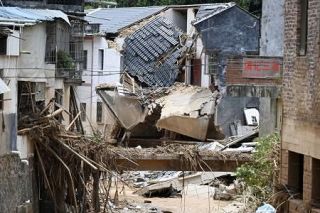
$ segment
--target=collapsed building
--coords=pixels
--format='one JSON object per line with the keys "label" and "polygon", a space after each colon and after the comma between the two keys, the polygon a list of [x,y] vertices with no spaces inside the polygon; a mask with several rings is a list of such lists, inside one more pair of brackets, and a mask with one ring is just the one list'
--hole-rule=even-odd
{"label": "collapsed building", "polygon": [[[157,120],[152,120],[148,127],[150,134],[150,129],[154,129],[155,134],[154,138],[164,137],[164,133],[162,134],[156,133],[156,128],[163,129],[184,135],[199,140],[206,140],[208,133],[213,133],[214,126],[213,121],[216,102],[218,97],[217,93],[213,94],[208,88],[201,88],[193,86],[173,85],[181,71],[183,61],[190,50],[190,46],[187,47],[186,37],[180,29],[167,19],[163,17],[156,17],[126,38],[124,42],[123,50],[124,54],[123,59],[123,71],[128,74],[122,78],[122,85],[131,80],[134,82],[131,86],[125,85],[121,88],[126,92],[121,91],[120,87],[101,86],[97,88],[97,92],[119,122],[129,132],[131,137],[153,137],[149,134],[145,135],[141,129],[140,123],[151,121],[147,117],[153,117],[158,116]],[[163,88],[163,95],[159,90],[147,95],[143,88],[148,88],[148,90]],[[152,94],[159,97],[153,101]],[[143,100],[149,102],[149,104],[141,103]],[[135,89],[136,85],[141,88]],[[161,97],[164,95],[168,97]]]}
{"label": "collapsed building", "polygon": [[[221,93],[218,104],[217,98],[214,102],[214,106],[209,113],[211,117],[210,122],[203,126],[206,133],[197,135],[191,134],[191,130],[195,130],[205,123],[184,124],[193,126],[182,130],[182,121],[176,118],[182,115],[178,113],[189,115],[190,109],[184,108],[185,112],[179,112],[172,114],[170,119],[161,120],[154,122],[154,126],[163,129],[181,134],[197,140],[208,140],[207,129],[212,138],[221,138],[222,133],[228,136],[246,134],[234,129],[243,129],[247,122],[244,115],[247,108],[259,108],[259,100],[255,98],[243,98],[224,97],[226,88],[225,75],[226,62],[228,58],[259,52],[259,20],[233,3],[219,4],[197,5],[198,11],[192,10],[194,16],[189,18],[189,25],[193,21],[194,27],[189,29],[189,34],[178,28],[180,22],[172,22],[169,16],[160,14],[145,20],[140,25],[135,25],[124,31],[126,35],[122,41],[121,52],[123,54],[121,72],[126,73],[120,78],[119,85],[114,87],[106,86],[105,90],[110,92],[115,87],[122,99],[126,96],[132,100],[134,95],[140,99],[147,98],[140,88],[153,88],[170,87],[176,82],[192,83],[192,79],[202,79],[209,76],[211,83],[208,84],[213,92],[218,89]],[[133,129],[123,126],[126,130],[130,130],[130,137],[141,137],[144,135],[135,135]],[[194,120],[201,119],[201,113],[191,113]],[[143,123],[145,116],[138,116],[137,123]],[[197,97],[202,95],[189,93],[188,99]],[[101,97],[106,105],[111,105],[105,97]],[[103,87],[97,87],[97,92],[101,95]],[[258,121],[253,125],[259,124],[259,115],[252,118]],[[111,118],[117,117],[117,113],[112,112]],[[203,101],[200,110],[207,107]],[[155,139],[164,135],[154,134]],[[192,108],[191,102],[183,102]],[[176,127],[167,123],[170,120]],[[122,93],[122,89],[130,93]],[[203,89],[209,92],[211,89]],[[145,110],[139,110],[143,114]],[[138,128],[138,124],[133,125]],[[223,113],[227,111],[231,113]]]}

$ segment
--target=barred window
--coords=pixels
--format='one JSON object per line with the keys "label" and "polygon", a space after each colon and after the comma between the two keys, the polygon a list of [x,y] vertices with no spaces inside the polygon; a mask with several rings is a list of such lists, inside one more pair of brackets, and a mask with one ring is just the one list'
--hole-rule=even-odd
{"label": "barred window", "polygon": [[102,102],[97,102],[97,112],[96,121],[98,122],[102,122]]}

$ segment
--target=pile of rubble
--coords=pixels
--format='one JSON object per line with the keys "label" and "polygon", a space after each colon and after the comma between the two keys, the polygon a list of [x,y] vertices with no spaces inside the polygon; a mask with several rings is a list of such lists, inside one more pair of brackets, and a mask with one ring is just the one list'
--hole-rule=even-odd
{"label": "pile of rubble", "polygon": [[198,195],[203,193],[207,196],[209,190],[209,196],[215,200],[233,200],[236,196],[241,194],[244,187],[242,183],[238,180],[236,180],[235,174],[230,172],[186,172],[178,171],[179,172],[170,171],[159,172],[138,171],[136,172],[127,172],[122,175],[123,180],[125,181],[133,187],[137,189],[135,193],[148,198],[153,197],[180,197],[194,193]]}
{"label": "pile of rubble", "polygon": [[[214,119],[215,109],[219,95],[218,91],[213,93],[210,89],[187,85],[180,83],[176,83],[172,86],[167,88],[158,88],[153,91],[149,89],[143,89],[137,90],[133,88],[127,88],[124,84],[119,86],[101,85],[97,88],[97,92],[108,107],[117,121],[126,131],[131,133],[131,137],[141,138],[146,137],[140,130],[148,125],[148,130],[158,132],[162,130],[179,134],[187,138],[192,138],[200,141],[204,141],[208,138],[221,139],[225,136],[220,132],[219,128],[215,126]],[[153,138],[160,138],[156,133]],[[141,135],[137,134],[138,131]]]}

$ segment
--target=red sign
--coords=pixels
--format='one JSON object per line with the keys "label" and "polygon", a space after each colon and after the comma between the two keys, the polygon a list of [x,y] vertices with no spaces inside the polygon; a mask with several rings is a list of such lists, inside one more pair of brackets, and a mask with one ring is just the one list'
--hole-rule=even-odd
{"label": "red sign", "polygon": [[243,66],[242,77],[245,78],[279,78],[281,77],[282,67],[282,59],[278,58],[243,58]]}

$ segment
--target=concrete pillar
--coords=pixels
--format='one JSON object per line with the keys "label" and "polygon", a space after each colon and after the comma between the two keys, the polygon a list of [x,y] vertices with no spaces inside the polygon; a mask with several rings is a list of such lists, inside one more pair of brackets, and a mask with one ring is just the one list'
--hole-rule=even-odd
{"label": "concrete pillar", "polygon": [[277,127],[277,114],[278,109],[277,104],[277,99],[273,98],[260,98],[260,110],[259,108],[260,114],[260,126],[259,135],[261,136],[265,136],[271,134],[275,132]]}

